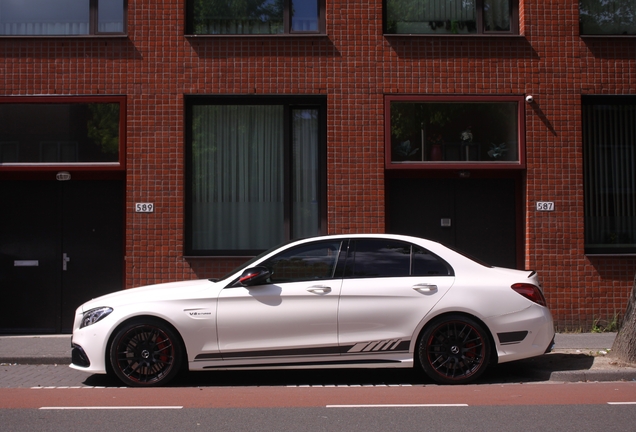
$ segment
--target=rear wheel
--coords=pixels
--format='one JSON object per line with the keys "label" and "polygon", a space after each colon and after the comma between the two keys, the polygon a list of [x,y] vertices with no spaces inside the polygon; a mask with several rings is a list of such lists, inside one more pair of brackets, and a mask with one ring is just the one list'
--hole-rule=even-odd
{"label": "rear wheel", "polygon": [[420,340],[418,352],[421,365],[428,376],[436,382],[447,384],[464,384],[475,380],[487,369],[491,351],[491,344],[487,334],[483,327],[473,319],[459,315],[452,315],[433,322],[424,332]]}
{"label": "rear wheel", "polygon": [[183,352],[181,348],[180,339],[170,327],[158,320],[149,320],[142,322],[131,322],[120,329],[113,339],[110,349],[110,361],[113,371],[121,381],[130,386],[156,386],[165,385],[179,373]]}

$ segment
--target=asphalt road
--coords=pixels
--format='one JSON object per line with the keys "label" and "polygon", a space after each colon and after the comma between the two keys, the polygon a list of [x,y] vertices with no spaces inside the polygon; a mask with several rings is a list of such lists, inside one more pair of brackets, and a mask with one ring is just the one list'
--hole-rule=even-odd
{"label": "asphalt road", "polygon": [[453,386],[421,385],[413,386],[355,387],[238,387],[137,389],[125,388],[66,388],[0,389],[0,422],[2,431],[24,430],[81,431],[88,429],[104,431],[151,430],[281,431],[411,431],[432,430],[455,431],[542,431],[548,430],[570,431],[633,431],[636,411],[636,383],[615,383],[555,383]]}

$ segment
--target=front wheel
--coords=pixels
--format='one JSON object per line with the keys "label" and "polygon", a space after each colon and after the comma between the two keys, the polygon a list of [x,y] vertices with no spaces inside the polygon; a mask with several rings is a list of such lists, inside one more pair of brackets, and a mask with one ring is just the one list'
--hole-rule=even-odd
{"label": "front wheel", "polygon": [[179,372],[183,351],[181,347],[180,340],[173,330],[163,323],[156,320],[149,320],[145,322],[133,322],[126,325],[119,330],[113,339],[110,349],[110,361],[113,371],[124,384],[131,386],[157,386],[164,385],[174,378]]}
{"label": "front wheel", "polygon": [[490,358],[491,346],[487,333],[481,325],[470,318],[458,315],[451,315],[436,321],[429,325],[421,337],[418,351],[421,364],[427,375],[436,382],[447,384],[463,384],[471,382],[478,378],[486,369]]}

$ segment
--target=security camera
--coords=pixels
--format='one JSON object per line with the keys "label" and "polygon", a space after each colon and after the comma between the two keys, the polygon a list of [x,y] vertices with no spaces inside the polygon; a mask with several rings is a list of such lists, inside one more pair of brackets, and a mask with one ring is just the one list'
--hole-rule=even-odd
{"label": "security camera", "polygon": [[534,99],[532,95],[527,95],[525,99],[527,103],[533,103],[534,101]]}

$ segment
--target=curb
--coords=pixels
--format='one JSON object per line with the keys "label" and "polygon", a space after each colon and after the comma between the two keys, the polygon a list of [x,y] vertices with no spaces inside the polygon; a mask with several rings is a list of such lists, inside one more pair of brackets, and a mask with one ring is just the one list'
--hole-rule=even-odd
{"label": "curb", "polygon": [[32,365],[71,365],[71,357],[0,357],[0,364]]}
{"label": "curb", "polygon": [[619,370],[615,371],[611,370],[582,370],[578,371],[556,371],[551,373],[550,376],[549,381],[562,382],[601,382],[624,381],[636,381],[636,371],[624,370]]}

